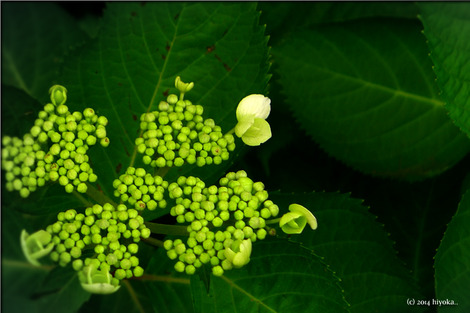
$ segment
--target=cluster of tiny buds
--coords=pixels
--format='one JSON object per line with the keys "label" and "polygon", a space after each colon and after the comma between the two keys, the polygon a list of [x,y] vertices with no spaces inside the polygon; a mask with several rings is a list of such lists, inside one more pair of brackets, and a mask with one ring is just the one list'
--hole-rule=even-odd
{"label": "cluster of tiny buds", "polygon": [[136,255],[139,248],[138,244],[141,238],[149,238],[150,230],[145,227],[143,219],[135,209],[129,209],[123,204],[116,206],[107,203],[102,206],[97,204],[91,207],[86,208],[84,214],[72,209],[59,213],[56,222],[46,228],[47,232],[51,234],[51,241],[54,245],[54,249],[50,254],[50,258],[61,266],[65,266],[71,262],[74,269],[79,272],[85,267],[92,267],[106,272],[113,273],[113,284],[118,285],[119,281],[126,278],[143,276],[143,268],[139,266],[139,260]]}
{"label": "cluster of tiny buds", "polygon": [[153,176],[145,171],[147,170],[142,168],[128,167],[126,172],[113,181],[113,187],[115,188],[114,195],[120,198],[121,202],[126,202],[131,206],[140,211],[141,211],[147,208],[152,211],[158,208],[163,209],[167,207],[167,201],[165,198],[165,193],[169,184],[162,177],[157,175]]}
{"label": "cluster of tiny buds", "polygon": [[[189,236],[185,244],[181,239],[164,241],[164,246],[170,259],[177,260],[175,267],[176,271],[194,274],[197,268],[205,264],[210,264],[214,274],[220,276],[227,270],[242,266],[248,262],[251,251],[251,243],[265,238],[268,234],[275,235],[274,229],[266,226],[266,219],[277,216],[279,212],[278,206],[268,199],[268,194],[262,182],[253,182],[244,171],[229,173],[219,181],[220,187],[214,185],[206,187],[203,181],[195,177],[179,177],[177,182],[170,184],[168,188],[170,197],[176,199],[176,205],[171,208],[170,214],[176,217],[178,223],[186,223]],[[243,258],[234,259],[231,254],[240,252],[240,247],[248,246],[249,241],[249,246],[244,253]]]}
{"label": "cluster of tiny buds", "polygon": [[221,127],[216,125],[213,119],[204,119],[202,115],[204,111],[202,105],[194,105],[188,100],[183,100],[183,92],[179,97],[174,94],[170,94],[165,101],[160,102],[156,111],[142,114],[140,128],[143,132],[142,136],[135,140],[138,152],[144,155],[143,162],[153,167],[164,167],[181,166],[186,163],[195,164],[200,167],[212,164],[219,164],[229,159],[229,153],[235,149],[235,140],[232,134],[223,134]]}
{"label": "cluster of tiny buds", "polygon": [[107,118],[103,116],[98,116],[92,108],[85,109],[83,113],[78,111],[71,113],[65,104],[66,98],[66,88],[56,85],[51,88],[51,103],[46,104],[28,133],[24,135],[22,139],[16,137],[4,136],[2,142],[2,169],[6,171],[6,188],[10,191],[17,190],[22,197],[28,197],[30,193],[42,186],[48,181],[57,181],[70,193],[75,190],[84,194],[87,190],[86,182],[95,182],[97,177],[90,165],[87,153],[89,147],[95,145],[98,141],[104,147],[109,146],[109,139],[106,135]]}

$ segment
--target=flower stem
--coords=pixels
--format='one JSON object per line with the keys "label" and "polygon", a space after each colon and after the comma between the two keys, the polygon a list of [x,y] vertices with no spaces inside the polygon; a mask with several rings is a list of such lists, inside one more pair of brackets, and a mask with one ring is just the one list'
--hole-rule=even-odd
{"label": "flower stem", "polygon": [[182,226],[163,224],[149,222],[145,222],[146,227],[150,229],[151,232],[157,234],[176,235],[189,236],[189,234],[187,231],[187,226]]}
{"label": "flower stem", "polygon": [[275,218],[277,219],[267,220],[264,222],[267,224],[274,224],[279,223],[279,222],[281,218]]}
{"label": "flower stem", "polygon": [[150,237],[149,238],[143,239],[141,240],[144,241],[146,243],[147,243],[153,246],[159,247],[163,247],[163,242],[160,240]]}
{"label": "flower stem", "polygon": [[165,167],[159,168],[155,172],[155,174],[163,178],[167,173],[170,169],[170,167],[166,166]]}
{"label": "flower stem", "polygon": [[225,135],[229,135],[234,133],[235,131],[235,126],[234,128],[227,132]]}
{"label": "flower stem", "polygon": [[88,183],[87,184],[87,189],[86,193],[87,195],[98,203],[102,205],[106,203],[109,203],[116,207],[118,205],[117,204],[102,192],[98,191],[95,187]]}

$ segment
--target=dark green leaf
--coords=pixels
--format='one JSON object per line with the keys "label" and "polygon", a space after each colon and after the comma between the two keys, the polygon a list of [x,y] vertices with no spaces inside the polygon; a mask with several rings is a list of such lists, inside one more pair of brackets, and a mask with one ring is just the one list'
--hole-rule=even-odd
{"label": "dark green leaf", "polygon": [[79,312],[88,313],[88,312],[99,313],[149,313],[153,311],[149,300],[153,301],[153,297],[146,297],[144,287],[141,282],[129,281],[124,281],[118,291],[109,295],[91,295],[91,298],[81,307]]}
{"label": "dark green leaf", "polygon": [[303,127],[328,153],[356,169],[372,174],[409,179],[420,179],[441,173],[461,159],[469,150],[469,141],[452,123],[447,117],[443,102],[438,96],[430,61],[427,57],[427,48],[418,23],[405,20],[373,20],[335,26],[319,27],[314,30],[297,33],[273,50],[275,60],[279,65],[280,82],[296,117]]}
{"label": "dark green leaf", "polygon": [[52,3],[26,2],[10,2],[2,4],[2,83],[20,88],[36,99],[42,102],[48,100],[48,90],[53,84],[58,83],[57,79],[59,68],[65,54],[72,48],[82,43],[87,38],[72,18],[56,4]]}
{"label": "dark green leaf", "polygon": [[267,33],[272,35],[272,43],[292,34],[301,29],[307,28],[317,24],[323,23],[342,22],[364,18],[377,17],[396,17],[413,19],[417,18],[418,10],[417,6],[412,2],[293,2],[263,2],[258,3],[258,8],[262,11],[261,22],[267,25]]}
{"label": "dark green leaf", "polygon": [[42,105],[22,90],[15,87],[2,84],[2,92],[1,96],[2,106],[1,108],[2,120],[1,126],[2,136],[14,136],[22,138],[25,133],[29,132],[34,123],[38,113],[42,109]]}
{"label": "dark green leaf", "polygon": [[457,212],[449,224],[435,257],[435,269],[436,295],[438,300],[452,300],[459,306],[443,306],[439,307],[439,312],[468,312],[470,309],[470,301],[468,295],[468,291],[470,288],[470,230],[468,226],[470,223],[470,192],[467,190],[461,201]]}
{"label": "dark green leaf", "polygon": [[468,110],[470,107],[470,101],[468,95],[470,88],[470,75],[468,64],[470,44],[467,39],[470,34],[470,7],[468,3],[420,3],[421,17],[424,27],[424,33],[427,39],[431,52],[431,57],[434,64],[434,68],[437,78],[437,82],[442,92],[442,96],[447,102],[446,107],[449,111],[451,117],[457,126],[461,128],[467,135],[470,135],[470,127]]}
{"label": "dark green leaf", "polygon": [[64,313],[68,312],[72,313],[78,311],[82,304],[88,300],[91,294],[83,289],[78,279],[77,272],[72,269],[71,264],[65,268],[58,267],[51,271],[35,294],[37,304],[40,312],[45,312],[52,311]]}
{"label": "dark green leaf", "polygon": [[41,282],[47,275],[51,268],[50,266],[46,266],[36,267],[27,262],[21,249],[20,242],[20,234],[23,228],[28,228],[28,222],[23,216],[6,205],[2,202],[2,253],[1,257],[2,283],[2,304],[1,308],[3,312],[22,313],[26,312],[37,313],[41,313],[36,302],[33,301],[33,295],[40,286]]}
{"label": "dark green leaf", "polygon": [[153,254],[142,278],[141,281],[145,288],[147,297],[152,300],[152,305],[155,312],[162,312],[171,313],[175,312],[184,313],[189,313],[193,312],[189,276],[177,273],[173,269],[174,262],[167,257],[165,249],[160,248]]}
{"label": "dark green leaf", "polygon": [[10,195],[11,199],[10,203],[12,208],[21,212],[35,215],[56,214],[65,210],[81,208],[93,205],[94,203],[88,201],[81,195],[77,193],[73,194],[69,194],[64,191],[64,187],[56,183],[48,184],[34,192],[26,199],[20,197],[16,191],[13,195]]}
{"label": "dark green leaf", "polygon": [[[105,153],[100,151],[91,157],[98,176],[100,185],[106,193],[110,194],[111,182],[130,165],[138,165],[142,155],[136,155],[134,142],[139,134],[139,119],[141,114],[154,109],[167,93],[176,93],[173,80],[179,74],[184,82],[194,81],[195,87],[184,97],[195,103],[204,105],[204,117],[211,117],[222,127],[223,131],[228,131],[236,125],[235,108],[242,98],[251,93],[264,93],[267,82],[267,39],[264,35],[264,28],[258,25],[259,13],[255,11],[255,3],[185,3],[181,2],[161,3],[110,3],[104,13],[103,26],[97,39],[82,49],[66,62],[63,83],[69,90],[70,108],[95,107],[110,120],[108,132],[111,142]],[[211,172],[223,172],[226,167],[213,165],[203,169],[208,177]],[[175,170],[175,174],[169,173],[169,178],[185,172],[184,168]]]}
{"label": "dark green leaf", "polygon": [[292,203],[297,203],[306,207],[316,216],[318,223],[318,229],[313,231],[307,227],[301,235],[291,235],[291,240],[298,242],[322,256],[324,260],[341,280],[346,299],[351,305],[350,312],[417,312],[418,308],[407,306],[406,299],[411,298],[419,298],[419,293],[408,271],[397,257],[391,241],[381,225],[375,221],[375,217],[367,211],[366,207],[362,206],[360,200],[350,198],[346,195],[335,193],[285,194],[271,193],[271,199],[285,210]]}
{"label": "dark green leaf", "polygon": [[212,313],[236,312],[349,312],[338,280],[320,258],[299,245],[281,240],[266,240],[254,244],[250,263],[241,269],[235,269],[225,273],[222,277],[211,277],[210,293],[207,294],[203,283],[198,276],[192,276],[191,284],[196,312]]}

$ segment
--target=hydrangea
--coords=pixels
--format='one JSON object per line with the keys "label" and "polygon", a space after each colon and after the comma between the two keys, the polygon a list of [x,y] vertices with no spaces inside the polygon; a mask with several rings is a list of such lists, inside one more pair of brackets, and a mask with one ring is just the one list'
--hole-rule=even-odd
{"label": "hydrangea", "polygon": [[302,206],[298,204],[291,204],[289,207],[289,212],[283,215],[280,220],[279,225],[284,232],[288,234],[300,234],[308,223],[312,230],[315,230],[317,227],[317,221],[315,217],[309,210]]}
{"label": "hydrangea", "polygon": [[270,113],[271,108],[270,104],[271,100],[263,95],[259,94],[252,94],[242,99],[239,104],[236,111],[236,115],[238,122],[235,128],[235,134],[242,139],[245,144],[251,146],[256,146],[262,144],[272,137],[271,129],[269,124],[266,120]]}

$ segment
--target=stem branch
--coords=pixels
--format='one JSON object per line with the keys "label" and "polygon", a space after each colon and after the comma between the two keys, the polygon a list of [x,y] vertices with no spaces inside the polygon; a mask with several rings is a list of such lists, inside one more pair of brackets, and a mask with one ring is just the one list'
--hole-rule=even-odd
{"label": "stem branch", "polygon": [[163,224],[149,222],[145,222],[146,227],[150,229],[152,233],[159,234],[173,235],[177,235],[188,236],[189,234],[187,230],[187,226],[182,226]]}
{"label": "stem branch", "polygon": [[93,186],[91,184],[87,183],[87,188],[88,186],[86,193],[87,195],[98,203],[102,205],[106,203],[109,203],[116,207],[118,205],[117,204],[103,193],[99,191]]}
{"label": "stem branch", "polygon": [[281,218],[275,218],[277,219],[267,220],[264,222],[267,224],[274,224],[279,223],[279,222]]}
{"label": "stem branch", "polygon": [[163,242],[160,240],[151,237],[144,239],[141,240],[153,246],[159,247],[163,247]]}

